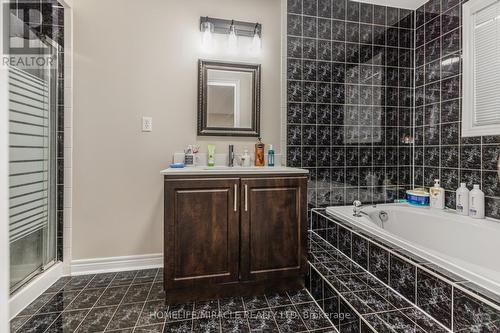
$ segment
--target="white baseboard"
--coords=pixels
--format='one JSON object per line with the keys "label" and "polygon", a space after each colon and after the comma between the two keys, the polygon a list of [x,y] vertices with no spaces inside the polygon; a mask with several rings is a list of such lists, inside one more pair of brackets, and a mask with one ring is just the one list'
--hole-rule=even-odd
{"label": "white baseboard", "polygon": [[63,263],[57,263],[35,278],[9,298],[9,315],[10,319],[14,318],[17,314],[45,291],[60,278],[63,276]]}
{"label": "white baseboard", "polygon": [[112,272],[133,270],[163,267],[163,254],[159,253],[157,254],[136,255],[130,256],[111,257],[103,258],[87,259],[73,260],[71,263],[71,275],[78,275]]}

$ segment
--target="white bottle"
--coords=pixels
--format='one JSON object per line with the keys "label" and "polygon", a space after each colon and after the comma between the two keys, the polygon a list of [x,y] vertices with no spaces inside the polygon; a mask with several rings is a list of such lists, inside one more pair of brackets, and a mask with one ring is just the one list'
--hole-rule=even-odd
{"label": "white bottle", "polygon": [[436,209],[444,209],[445,207],[444,189],[440,187],[440,180],[436,178],[434,186],[430,188],[430,207]]}
{"label": "white bottle", "polygon": [[485,217],[484,200],[484,193],[480,190],[479,185],[475,184],[472,191],[470,191],[469,210],[469,216],[473,218],[479,219],[483,219]]}
{"label": "white bottle", "polygon": [[469,214],[469,191],[465,183],[461,183],[459,188],[457,189],[456,194],[456,210],[458,214],[468,216]]}
{"label": "white bottle", "polygon": [[244,153],[241,158],[242,163],[242,167],[250,167],[251,165],[251,161],[250,156],[248,152],[248,149],[245,148],[244,151]]}

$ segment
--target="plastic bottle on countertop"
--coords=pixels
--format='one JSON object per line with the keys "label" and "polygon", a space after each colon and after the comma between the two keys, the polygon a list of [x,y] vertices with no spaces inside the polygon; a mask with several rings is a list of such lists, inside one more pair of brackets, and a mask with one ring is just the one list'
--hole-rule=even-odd
{"label": "plastic bottle on countertop", "polygon": [[469,214],[469,194],[470,192],[467,187],[465,183],[461,183],[459,188],[457,189],[456,194],[456,210],[458,214],[468,216]]}
{"label": "plastic bottle on countertop", "polygon": [[485,207],[484,193],[480,190],[479,185],[475,184],[472,191],[470,191],[469,200],[469,216],[476,219],[483,219],[485,216],[485,211],[484,207]]}

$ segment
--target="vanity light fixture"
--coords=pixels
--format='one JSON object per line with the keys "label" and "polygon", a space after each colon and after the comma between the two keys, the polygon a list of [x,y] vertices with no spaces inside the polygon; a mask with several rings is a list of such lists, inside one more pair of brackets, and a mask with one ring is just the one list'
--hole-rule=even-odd
{"label": "vanity light fixture", "polygon": [[260,23],[213,18],[206,16],[202,16],[200,19],[200,30],[203,34],[203,42],[205,48],[205,41],[211,42],[211,35],[214,33],[219,34],[228,35],[228,45],[231,52],[236,52],[237,50],[239,37],[247,37],[252,38],[251,43],[251,51],[258,50],[261,48],[262,26]]}

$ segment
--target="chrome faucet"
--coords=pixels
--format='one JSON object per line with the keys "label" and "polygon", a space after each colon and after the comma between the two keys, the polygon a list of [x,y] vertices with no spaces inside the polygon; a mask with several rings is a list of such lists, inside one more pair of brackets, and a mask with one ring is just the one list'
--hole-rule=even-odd
{"label": "chrome faucet", "polygon": [[[358,200],[355,200],[353,203],[353,216],[357,217],[361,217],[362,215],[360,214],[367,214],[364,212],[362,212],[362,208],[370,205],[368,204],[362,204],[362,202]],[[374,204],[370,206],[376,207],[376,205]]]}
{"label": "chrome faucet", "polygon": [[229,145],[228,163],[229,168],[234,166],[235,153],[234,155],[234,145]]}

